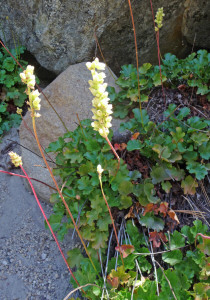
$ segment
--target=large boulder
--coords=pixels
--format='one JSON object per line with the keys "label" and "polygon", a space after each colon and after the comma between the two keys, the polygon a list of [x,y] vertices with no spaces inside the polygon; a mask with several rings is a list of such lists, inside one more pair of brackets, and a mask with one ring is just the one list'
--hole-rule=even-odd
{"label": "large boulder", "polygon": [[[80,64],[72,65],[63,72],[48,86],[43,91],[45,95],[53,106],[62,119],[69,131],[71,131],[77,128],[78,121],[77,114],[80,120],[88,118],[91,119],[93,115],[91,111],[93,97],[89,90],[89,86],[88,81],[91,77],[91,73],[87,70],[85,62]],[[20,144],[23,146],[22,151],[23,165],[29,176],[42,181],[53,187],[55,186],[50,176],[40,155],[39,149],[33,136],[29,131],[33,131],[30,112],[28,111],[20,127],[19,136],[20,134]],[[55,141],[67,131],[45,98],[41,95],[41,117],[36,119],[36,127],[40,142],[43,148],[48,147],[49,143]],[[49,202],[50,194],[55,191],[45,185],[34,181],[33,183],[36,191],[39,197],[48,202]],[[105,70],[106,75],[105,82],[119,90],[115,83],[114,76],[112,77],[109,71]],[[112,123],[114,132],[118,130],[121,120],[114,119]],[[50,162],[52,154],[49,154],[50,157],[46,156],[46,157]],[[55,164],[50,163],[50,167],[55,167]]]}
{"label": "large boulder", "polygon": [[[129,8],[127,0],[116,1],[110,0],[102,0],[98,1],[86,0],[73,0],[69,1],[53,0],[32,0],[28,1],[22,0],[17,1],[11,0],[0,0],[0,21],[1,25],[0,38],[9,46],[14,46],[14,43],[24,45],[36,58],[40,64],[48,70],[58,74],[65,70],[69,65],[84,61],[91,60],[95,53],[99,54],[94,37],[95,29],[105,57],[108,64],[111,65],[114,72],[118,72],[121,65],[128,63],[135,63],[135,52],[132,26]],[[208,38],[209,34],[205,28],[207,20],[204,23],[207,13],[207,4],[208,0],[169,0],[155,0],[153,4],[155,13],[159,7],[163,7],[165,15],[163,23],[163,27],[160,32],[160,39],[161,53],[170,52],[180,56],[184,55],[192,49],[185,41],[185,34],[188,42],[192,44],[195,30],[196,29],[198,33],[195,42],[195,46],[200,45],[199,38],[200,32],[202,32],[202,39],[205,43],[206,47],[210,48],[210,43]],[[147,62],[157,62],[157,49],[151,10],[150,1],[140,0],[137,1],[133,0],[132,4],[139,50],[140,63]],[[182,27],[183,15],[185,16],[185,25]],[[190,25],[195,21],[194,26]],[[185,2],[189,3],[185,6]]]}

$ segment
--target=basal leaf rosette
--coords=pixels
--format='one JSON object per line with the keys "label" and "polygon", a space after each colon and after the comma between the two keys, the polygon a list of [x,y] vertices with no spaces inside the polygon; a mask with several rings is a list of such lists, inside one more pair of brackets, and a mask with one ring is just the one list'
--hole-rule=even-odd
{"label": "basal leaf rosette", "polygon": [[97,72],[96,69],[99,70],[104,70],[105,68],[105,64],[99,62],[98,58],[96,58],[92,63],[88,62],[86,65],[87,67],[91,72],[93,80],[89,80],[90,90],[94,97],[92,101],[93,107],[92,111],[93,113],[93,117],[92,117],[95,121],[91,124],[94,129],[95,130],[99,132],[101,136],[106,137],[109,133],[109,129],[112,125],[111,122],[112,118],[110,115],[113,113],[111,104],[109,104],[108,92],[106,92],[107,83],[104,83],[104,79],[106,76],[104,72]]}

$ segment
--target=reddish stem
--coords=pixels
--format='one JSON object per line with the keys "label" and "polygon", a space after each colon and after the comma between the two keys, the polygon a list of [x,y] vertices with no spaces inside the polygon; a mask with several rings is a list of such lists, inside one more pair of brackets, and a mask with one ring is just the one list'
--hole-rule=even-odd
{"label": "reddish stem", "polygon": [[40,201],[39,201],[35,191],[32,183],[29,177],[26,172],[22,166],[21,164],[20,166],[28,181],[30,185],[36,200],[39,207],[50,230],[57,245],[65,263],[70,273],[74,279],[78,286],[80,286],[71,269],[69,266],[67,261],[62,250],[58,241],[55,235],[49,222],[41,205]]}
{"label": "reddish stem", "polygon": [[[160,53],[159,38],[159,30],[156,32],[155,30],[155,35],[157,44],[158,54],[158,59],[159,65],[160,75],[162,90],[164,101],[165,107],[166,105],[166,98],[163,85],[162,78],[161,66],[160,61]],[[155,20],[154,13],[153,9],[152,0],[150,0],[150,4],[152,13],[154,28],[154,31],[156,26],[155,24]]]}
{"label": "reddish stem", "polygon": [[120,167],[120,159],[117,153],[111,143],[108,137],[106,135],[105,138],[107,142],[112,150],[118,161],[118,167],[117,165],[116,175],[115,173],[114,178],[117,174]]}
{"label": "reddish stem", "polygon": [[132,9],[130,0],[128,0],[129,7],[130,11],[131,19],[132,19],[132,23],[134,34],[135,49],[136,53],[136,57],[137,73],[138,89],[138,93],[139,101],[140,111],[142,122],[142,126],[144,127],[142,111],[141,101],[140,92],[139,74],[139,69],[138,71],[139,67],[138,58],[138,49],[137,44],[136,33],[134,21]]}

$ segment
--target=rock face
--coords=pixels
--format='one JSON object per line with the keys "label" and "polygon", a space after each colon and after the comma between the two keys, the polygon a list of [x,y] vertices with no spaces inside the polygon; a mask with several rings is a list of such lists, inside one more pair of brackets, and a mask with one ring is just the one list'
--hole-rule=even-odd
{"label": "rock face", "polygon": [[[78,114],[80,121],[87,118],[91,119],[93,115],[91,111],[93,97],[89,90],[88,80],[91,80],[91,73],[87,69],[85,63],[80,63],[69,67],[66,71],[62,72],[49,86],[44,89],[44,93],[62,119],[69,131],[71,131],[77,128],[78,121],[76,113]],[[42,159],[34,138],[24,124],[32,131],[31,119],[30,112],[27,113],[20,127],[20,144],[23,146],[22,151],[23,165],[29,176],[40,180],[54,187],[54,185]],[[41,117],[36,119],[36,126],[41,145],[45,148],[52,142],[57,140],[59,136],[62,136],[66,131],[64,127],[59,119],[44,97],[41,95]],[[37,182],[33,182],[36,191],[39,197],[48,202],[50,195],[54,191],[46,186]],[[105,82],[119,90],[115,84],[115,81],[107,69],[106,74]],[[117,130],[121,121],[116,119],[112,121],[113,130]],[[53,168],[56,164],[50,163]],[[33,153],[26,149],[30,149]],[[50,160],[48,156],[45,157]]]}
{"label": "rock face", "polygon": [[[68,66],[79,62],[92,60],[92,57],[96,54],[99,56],[94,37],[94,31],[96,30],[97,36],[107,62],[111,66],[114,72],[119,71],[121,65],[128,63],[135,63],[135,53],[132,27],[128,3],[128,0],[102,0],[98,1],[88,0],[44,0],[32,0],[28,1],[22,0],[0,0],[0,21],[1,25],[0,38],[5,41],[6,45],[11,46],[15,42],[25,46],[36,58],[40,64],[48,70],[58,74],[65,70]],[[161,53],[171,52],[180,56],[185,55],[191,48],[185,42],[185,36],[189,43],[193,43],[195,30],[197,30],[197,37],[195,42],[195,46],[206,45],[204,46],[210,48],[209,33],[206,27],[207,19],[207,12],[208,0],[172,0],[168,1],[164,0],[155,0],[153,4],[155,13],[159,7],[163,7],[165,15],[164,20],[164,25],[160,32],[160,39]],[[151,9],[150,5],[150,1],[140,0],[132,0],[132,5],[136,29],[139,52],[140,63],[147,62],[157,62],[157,53]]]}
{"label": "rock face", "polygon": [[189,43],[193,45],[195,42],[195,46],[201,48],[210,48],[210,34],[208,34],[210,31],[210,1],[208,0],[187,0],[185,4],[186,9],[185,10],[183,18],[182,31],[183,34]]}

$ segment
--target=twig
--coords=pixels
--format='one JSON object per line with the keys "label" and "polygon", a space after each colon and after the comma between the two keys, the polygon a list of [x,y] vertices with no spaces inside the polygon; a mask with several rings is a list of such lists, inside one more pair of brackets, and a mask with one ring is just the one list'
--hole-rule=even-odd
{"label": "twig", "polygon": [[150,255],[154,255],[161,254],[174,251],[174,250],[186,248],[187,247],[191,245],[185,245],[187,246],[179,247],[172,249],[164,251],[155,252],[149,253],[134,253],[132,254],[139,255],[146,255],[144,256]]}
{"label": "twig", "polygon": [[159,266],[163,274],[169,285],[171,291],[175,300],[177,300],[177,298],[172,287],[170,282],[166,275],[165,276],[164,270],[161,266],[157,261],[155,261]]}
{"label": "twig", "polygon": [[[152,242],[150,242],[151,259],[154,267],[154,272],[156,284],[157,294],[159,297],[159,288],[158,284],[157,271],[154,257],[153,252]],[[149,230],[148,228],[148,232],[149,234]]]}
{"label": "twig", "polygon": [[68,294],[63,300],[68,300],[69,297],[74,293],[79,290],[88,286],[95,286],[101,289],[101,287],[95,284],[88,284],[81,286],[75,289]]}

